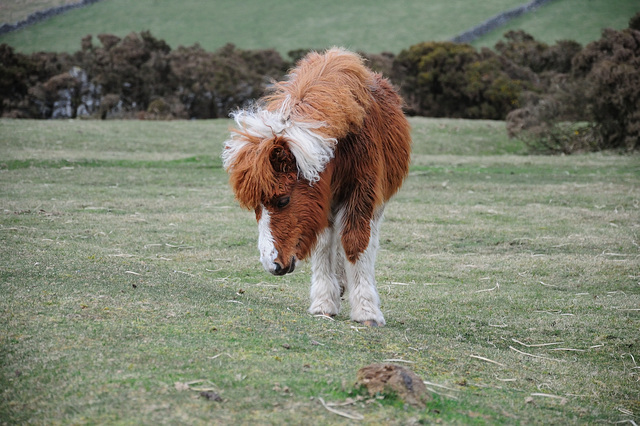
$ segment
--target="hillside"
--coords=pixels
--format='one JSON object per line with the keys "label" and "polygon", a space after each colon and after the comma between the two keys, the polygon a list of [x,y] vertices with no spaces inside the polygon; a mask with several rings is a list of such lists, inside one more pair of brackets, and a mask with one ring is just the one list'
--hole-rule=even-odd
{"label": "hillside", "polygon": [[272,1],[267,8],[264,2],[253,0],[244,2],[189,0],[179,2],[164,2],[160,5],[152,0],[129,1],[125,0],[105,0],[96,4],[61,15],[26,29],[0,37],[0,43],[7,43],[24,52],[45,51],[74,51],[80,48],[80,39],[87,34],[110,33],[123,36],[132,31],[150,30],[153,34],[164,39],[173,47],[198,43],[208,50],[214,50],[230,42],[244,49],[277,48],[283,55],[290,50],[309,47],[320,48],[335,45],[343,45],[352,49],[374,52],[388,51],[397,52],[412,44],[431,39],[444,40],[503,10],[518,5],[522,0],[492,0],[476,5],[472,10],[459,2],[405,0],[393,2],[382,0],[359,2],[301,0],[294,3],[282,0]]}
{"label": "hillside", "polygon": [[[230,42],[244,49],[275,48],[285,55],[290,50],[309,47],[316,48],[338,45],[373,53],[388,51],[396,53],[416,43],[427,40],[447,40],[500,12],[522,4],[524,0],[493,0],[477,3],[471,8],[466,2],[405,0],[392,2],[382,0],[350,2],[330,0],[321,3],[311,0],[303,0],[293,3],[281,0],[269,2],[269,8],[254,0],[244,2],[189,0],[159,4],[152,0],[129,1],[123,0],[105,0],[82,9],[77,9],[25,29],[0,36],[0,43],[6,43],[25,53],[36,51],[75,51],[79,49],[81,37],[88,34],[110,33],[123,36],[132,31],[150,30],[156,36],[164,39],[173,47],[198,43],[208,50],[214,50]],[[526,15],[517,21],[525,25],[531,19],[543,30],[541,36],[548,37],[573,38],[582,42],[597,38],[601,28],[607,26],[624,27],[632,13],[634,2],[629,0],[591,0],[586,8],[574,0],[557,0],[540,9],[535,15]],[[477,45],[491,45],[505,31],[498,29]],[[19,12],[14,0],[3,5],[3,12],[13,4],[11,17],[2,16],[4,21],[11,21]],[[578,16],[568,25],[557,16]],[[26,7],[35,2],[22,2]],[[576,15],[574,10],[582,10],[581,15]],[[49,0],[53,5],[60,0]],[[551,9],[550,17],[545,11]]]}
{"label": "hillside", "polygon": [[198,43],[208,50],[214,50],[230,42],[244,49],[276,48],[285,55],[289,50],[309,47],[318,48],[337,45],[368,52],[390,51],[396,53],[413,44],[426,40],[446,40],[503,11],[521,4],[523,0],[492,0],[480,3],[471,8],[464,2],[403,0],[391,3],[381,0],[366,2],[345,2],[330,0],[321,3],[310,0],[303,0],[293,3],[281,0],[270,2],[267,9],[262,2],[253,0],[240,3],[231,1],[211,2],[200,0],[158,3],[151,0],[131,2],[124,0],[104,0],[96,4],[74,10],[22,30],[0,36],[0,43],[6,43],[25,53],[44,50],[73,52],[79,49],[81,38],[88,34],[110,33],[123,36],[132,31],[150,30],[153,34],[164,39],[173,47]]}
{"label": "hillside", "polygon": [[551,44],[559,40],[575,40],[583,45],[600,38],[602,29],[605,28],[622,29],[627,27],[629,20],[636,12],[640,11],[640,3],[636,0],[591,0],[586,2],[582,0],[555,0],[532,12],[515,19],[503,26],[479,38],[472,43],[475,47],[493,47],[506,31],[521,29],[531,34],[538,40]]}
{"label": "hillside", "polygon": [[76,3],[79,0],[3,0],[0,4],[0,24],[5,23],[11,24],[26,19],[31,14],[55,7]]}

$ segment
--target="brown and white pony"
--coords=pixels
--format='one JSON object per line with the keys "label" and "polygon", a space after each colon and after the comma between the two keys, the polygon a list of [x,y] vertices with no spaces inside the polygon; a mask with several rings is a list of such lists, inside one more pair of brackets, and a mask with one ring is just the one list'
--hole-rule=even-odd
{"label": "brown and white pony", "polygon": [[375,283],[374,264],[378,248],[379,230],[385,204],[401,185],[408,172],[411,146],[410,127],[401,109],[402,100],[386,79],[368,69],[360,56],[340,48],[334,48],[322,54],[310,52],[293,70],[253,107],[233,113],[237,127],[226,142],[222,157],[237,199],[243,207],[255,210],[259,231],[258,245],[262,264],[271,274],[282,275],[293,271],[297,260],[312,258],[311,313],[333,316],[339,313],[342,292],[346,289],[349,294],[352,319],[370,326],[385,324]]}

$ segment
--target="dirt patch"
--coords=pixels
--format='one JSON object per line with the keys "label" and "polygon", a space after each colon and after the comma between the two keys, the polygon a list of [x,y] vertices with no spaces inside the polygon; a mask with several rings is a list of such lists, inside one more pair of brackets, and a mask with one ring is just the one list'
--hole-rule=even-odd
{"label": "dirt patch", "polygon": [[367,388],[370,395],[390,393],[394,393],[405,402],[415,407],[424,408],[426,402],[433,398],[428,393],[422,379],[409,369],[399,366],[391,364],[374,364],[361,368],[358,372],[356,386],[363,386]]}

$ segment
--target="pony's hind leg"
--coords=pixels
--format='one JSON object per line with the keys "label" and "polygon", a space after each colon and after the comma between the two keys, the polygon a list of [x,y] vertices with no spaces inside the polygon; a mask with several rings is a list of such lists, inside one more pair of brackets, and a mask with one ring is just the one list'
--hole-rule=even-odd
{"label": "pony's hind leg", "polygon": [[330,226],[320,233],[314,250],[311,255],[312,271],[312,281],[310,293],[311,299],[310,313],[316,315],[325,315],[334,316],[338,314],[340,310],[341,285],[338,281],[336,275],[336,260],[335,240],[334,229]]}
{"label": "pony's hind leg", "polygon": [[369,243],[365,251],[361,253],[357,260],[353,263],[347,260],[344,262],[347,279],[349,299],[351,306],[351,319],[369,326],[381,326],[385,325],[385,320],[380,308],[380,299],[376,288],[375,271],[375,264],[376,256],[379,246],[379,227],[382,220],[383,212],[383,208],[378,209],[371,220],[371,226]]}

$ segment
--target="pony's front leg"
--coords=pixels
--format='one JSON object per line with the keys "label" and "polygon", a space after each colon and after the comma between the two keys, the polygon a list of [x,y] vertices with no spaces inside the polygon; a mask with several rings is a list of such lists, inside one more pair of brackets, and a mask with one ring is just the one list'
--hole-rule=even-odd
{"label": "pony's front leg", "polygon": [[375,271],[375,262],[377,253],[379,246],[379,227],[382,220],[383,210],[381,207],[376,213],[370,223],[370,236],[369,243],[365,251],[360,254],[355,262],[350,261],[345,259],[345,268],[349,295],[349,299],[351,306],[351,319],[369,326],[381,326],[385,325],[385,320],[380,308],[380,299],[376,288]]}
{"label": "pony's front leg", "polygon": [[312,281],[310,293],[311,299],[310,313],[316,315],[325,315],[334,316],[338,314],[340,310],[340,304],[341,288],[338,282],[335,269],[336,263],[335,237],[333,227],[328,227],[319,234],[316,246],[311,255],[312,269]]}

